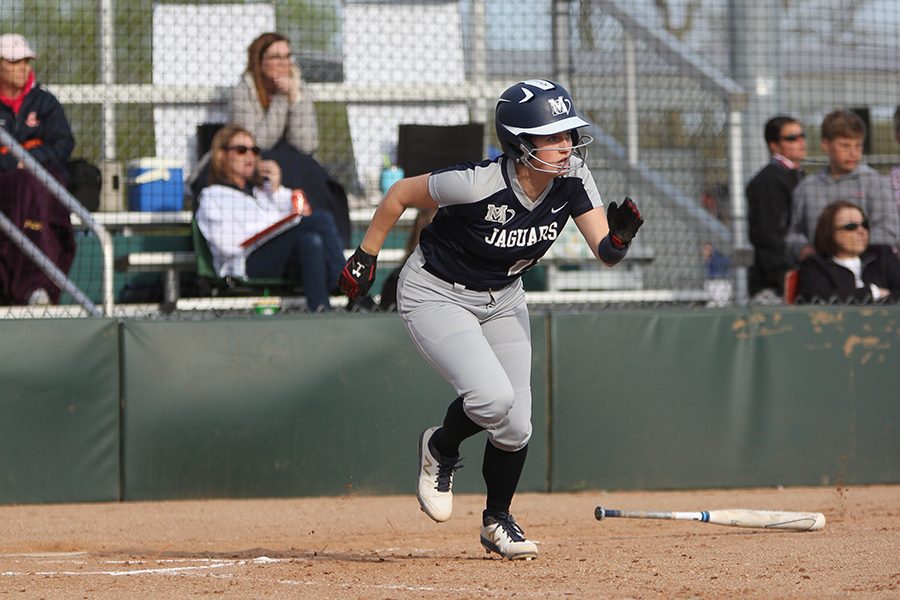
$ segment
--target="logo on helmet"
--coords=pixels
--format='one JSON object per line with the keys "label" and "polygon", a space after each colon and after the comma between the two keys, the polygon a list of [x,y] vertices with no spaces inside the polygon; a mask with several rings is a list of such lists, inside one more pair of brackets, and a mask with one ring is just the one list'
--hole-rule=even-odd
{"label": "logo on helmet", "polygon": [[552,98],[548,100],[552,116],[568,115],[571,109],[571,101],[561,95],[555,99]]}

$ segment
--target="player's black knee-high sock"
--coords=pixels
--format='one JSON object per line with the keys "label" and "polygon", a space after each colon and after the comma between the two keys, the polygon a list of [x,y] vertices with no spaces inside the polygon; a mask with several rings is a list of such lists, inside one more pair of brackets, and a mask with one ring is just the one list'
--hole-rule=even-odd
{"label": "player's black knee-high sock", "polygon": [[483,466],[483,475],[487,489],[486,513],[499,513],[508,512],[526,460],[528,445],[515,452],[508,452],[495,448],[488,439],[486,445]]}
{"label": "player's black knee-high sock", "polygon": [[431,440],[432,446],[439,452],[442,457],[451,458],[458,456],[461,442],[483,430],[483,428],[472,421],[464,412],[462,397],[457,397],[448,408],[442,427],[436,431]]}

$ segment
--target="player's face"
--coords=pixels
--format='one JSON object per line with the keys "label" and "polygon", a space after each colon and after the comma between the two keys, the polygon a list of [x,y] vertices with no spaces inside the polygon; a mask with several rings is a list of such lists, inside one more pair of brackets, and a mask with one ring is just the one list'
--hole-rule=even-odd
{"label": "player's face", "polygon": [[0,59],[0,83],[5,87],[20,89],[24,87],[32,68],[32,59],[27,58],[17,61],[9,61],[4,59]]}
{"label": "player's face", "polygon": [[862,156],[863,144],[862,138],[856,138],[838,137],[831,140],[822,140],[822,148],[829,157],[830,167],[830,172],[835,176],[845,175],[856,169],[860,162]]}
{"label": "player's face", "polygon": [[869,245],[869,234],[868,225],[864,220],[862,212],[855,208],[846,207],[841,209],[835,214],[834,223],[834,237],[838,250],[836,254],[836,258],[851,258],[860,256]]}
{"label": "player's face", "polygon": [[781,129],[778,140],[772,144],[773,150],[794,163],[800,163],[807,157],[807,148],[805,135],[802,126],[798,123],[791,122],[784,125]]}
{"label": "player's face", "polygon": [[238,183],[245,182],[251,178],[256,170],[258,155],[254,150],[258,151],[252,138],[245,133],[238,133],[231,140],[226,151],[226,170]]}
{"label": "player's face", "polygon": [[533,153],[538,162],[543,166],[562,172],[569,168],[569,162],[573,149],[572,137],[570,132],[560,132],[562,133],[540,136],[533,136],[531,141],[535,149]]}
{"label": "player's face", "polygon": [[262,66],[261,68],[263,75],[273,81],[277,79],[289,76],[291,65],[291,50],[289,44],[284,41],[276,41],[269,46],[263,53],[262,58]]}

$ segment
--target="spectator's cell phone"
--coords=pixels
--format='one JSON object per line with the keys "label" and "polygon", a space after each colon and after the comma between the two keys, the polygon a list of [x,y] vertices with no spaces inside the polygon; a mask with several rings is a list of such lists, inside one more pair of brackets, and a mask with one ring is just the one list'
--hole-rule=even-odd
{"label": "spectator's cell phone", "polygon": [[251,178],[251,182],[254,187],[260,188],[268,192],[271,191],[271,182],[269,178],[261,174],[257,169],[253,174]]}

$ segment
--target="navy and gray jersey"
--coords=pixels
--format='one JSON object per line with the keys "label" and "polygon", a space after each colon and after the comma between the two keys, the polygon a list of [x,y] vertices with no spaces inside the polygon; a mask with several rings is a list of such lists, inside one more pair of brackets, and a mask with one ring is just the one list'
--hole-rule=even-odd
{"label": "navy and gray jersey", "polygon": [[440,207],[433,220],[421,233],[419,244],[425,260],[424,269],[442,279],[478,291],[501,289],[513,282],[536,264],[558,237],[570,216],[576,217],[604,204],[588,167],[584,164],[564,175],[554,178],[551,185],[533,202],[527,197],[517,180],[514,163],[504,156],[494,160],[475,163],[464,163],[431,173],[428,180],[428,190]]}

